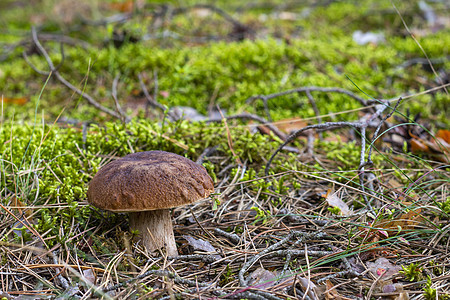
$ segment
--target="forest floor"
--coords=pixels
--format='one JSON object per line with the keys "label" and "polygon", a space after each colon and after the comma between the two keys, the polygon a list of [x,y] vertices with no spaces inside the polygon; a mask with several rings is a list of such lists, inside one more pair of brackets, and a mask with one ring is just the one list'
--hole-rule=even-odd
{"label": "forest floor", "polygon": [[[351,299],[450,299],[450,110],[450,47],[450,7],[447,1],[278,1],[171,1],[5,0],[0,3],[0,94],[2,102],[0,128],[0,299]],[[207,199],[171,210],[178,255],[167,256],[164,248],[152,254],[144,248],[139,232],[130,230],[128,214],[105,211],[88,204],[87,193],[90,181],[103,166],[127,154],[158,149],[182,155],[204,166],[214,182],[214,192]]]}

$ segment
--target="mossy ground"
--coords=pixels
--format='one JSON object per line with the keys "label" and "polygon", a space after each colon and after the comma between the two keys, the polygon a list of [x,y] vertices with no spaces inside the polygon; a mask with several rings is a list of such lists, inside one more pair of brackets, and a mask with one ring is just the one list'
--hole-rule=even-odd
{"label": "mossy ground", "polygon": [[[44,296],[71,296],[59,277],[61,269],[78,296],[94,295],[92,284],[104,289],[150,270],[167,269],[178,274],[172,287],[150,275],[117,288],[113,297],[198,297],[200,290],[178,278],[195,280],[215,287],[202,292],[208,297],[229,295],[240,290],[239,273],[250,255],[263,251],[295,230],[318,231],[328,234],[323,244],[308,241],[311,252],[335,250],[335,254],[312,261],[310,272],[317,283],[328,274],[351,270],[346,257],[355,256],[367,260],[384,256],[397,258],[397,264],[409,264],[415,256],[428,255],[444,267],[440,271],[419,260],[436,283],[447,274],[448,259],[439,255],[449,248],[440,242],[448,237],[448,166],[411,154],[407,139],[402,150],[377,141],[371,169],[377,180],[373,198],[383,209],[376,207],[376,216],[367,214],[362,190],[358,179],[361,145],[356,130],[323,133],[325,138],[314,142],[314,156],[283,151],[272,163],[269,176],[265,176],[265,164],[282,141],[273,135],[262,134],[254,124],[230,120],[225,123],[169,121],[167,113],[152,108],[146,113],[146,99],[139,82],[139,74],[151,93],[158,85],[157,101],[166,107],[188,106],[205,115],[219,107],[227,115],[245,112],[266,117],[263,101],[248,102],[248,98],[308,86],[344,88],[364,98],[390,99],[412,94],[399,106],[398,113],[411,116],[421,114],[420,124],[432,132],[449,127],[449,96],[442,89],[421,94],[448,81],[450,27],[429,28],[416,0],[396,3],[405,21],[416,34],[418,43],[432,61],[439,78],[424,64],[407,64],[425,55],[409,34],[390,1],[362,1],[302,3],[218,1],[213,3],[246,27],[241,29],[218,13],[199,7],[176,13],[178,8],[195,6],[198,2],[190,1],[182,6],[176,1],[143,1],[143,8],[121,24],[96,22],[117,14],[117,1],[81,1],[75,10],[72,1],[41,0],[28,3],[5,1],[0,2],[0,47],[0,92],[3,97],[0,131],[1,175],[0,191],[2,208],[0,219],[2,272],[12,278],[2,279],[2,289],[7,297],[40,290]],[[185,207],[174,211],[177,241],[181,254],[193,254],[192,247],[181,236],[187,234],[211,242],[225,260],[212,265],[192,257],[174,261],[170,270],[162,259],[149,257],[129,236],[126,216],[102,212],[88,205],[85,198],[88,183],[102,165],[113,159],[133,152],[159,149],[174,152],[196,161],[208,147],[216,150],[202,162],[216,182],[215,203],[203,202],[195,206],[194,217]],[[49,70],[46,61],[32,46],[31,25],[37,26],[41,34],[62,34],[73,39],[74,44],[65,44],[63,56],[58,42],[41,40],[64,78],[106,107],[115,109],[112,93],[113,80],[119,73],[118,100],[132,121],[126,124],[96,109],[56,79],[36,73],[21,54],[27,51],[29,61],[41,70]],[[362,117],[362,104],[344,94],[312,92],[323,121],[353,121]],[[305,93],[295,93],[268,100],[268,110],[273,121],[304,117],[314,124],[318,119]],[[290,254],[261,262],[261,266],[282,277],[294,274],[304,277],[307,254],[291,257],[299,244],[294,241],[282,244]],[[356,212],[344,219],[335,208],[328,210],[324,196],[328,190],[335,190]],[[358,45],[351,36],[355,30],[383,32],[386,40],[377,44]],[[366,278],[337,289],[342,295],[353,296],[361,285],[370,288],[373,282]],[[278,298],[285,299],[301,291],[298,285],[293,289],[273,289]],[[217,228],[243,237],[239,243],[234,243],[215,232]],[[430,5],[440,18],[448,7],[436,0]],[[290,145],[302,151],[307,145],[306,140],[299,139]],[[329,277],[335,286],[345,281],[345,277]],[[97,277],[86,284],[90,267]],[[410,215],[418,210],[425,220]],[[432,294],[433,285],[427,284],[426,294]],[[124,39],[120,44],[112,38],[118,35]],[[324,227],[313,222],[328,221]],[[415,291],[425,287],[417,283]]]}

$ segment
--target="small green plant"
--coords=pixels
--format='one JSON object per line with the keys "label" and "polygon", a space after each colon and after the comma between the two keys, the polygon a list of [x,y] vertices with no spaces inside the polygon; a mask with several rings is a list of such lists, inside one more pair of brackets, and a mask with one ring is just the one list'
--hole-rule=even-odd
{"label": "small green plant", "polygon": [[222,286],[227,284],[234,280],[234,278],[232,270],[229,264],[228,263],[225,270],[220,277],[220,283],[218,283]]}
{"label": "small green plant", "polygon": [[441,202],[437,202],[437,203],[443,214],[448,215],[450,214],[450,197],[446,197],[448,198],[445,201]]}
{"label": "small green plant", "polygon": [[435,299],[442,300],[448,300],[450,299],[450,295],[446,293],[442,294],[438,294],[437,290],[434,288],[432,288],[432,281],[430,276],[427,277],[427,283],[426,281],[425,286],[423,289],[423,295],[426,300],[437,300]]}
{"label": "small green plant", "polygon": [[147,293],[153,292],[154,289],[152,287],[148,287],[146,284],[142,283],[141,283],[143,290]]}
{"label": "small green plant", "polygon": [[407,266],[403,266],[402,264],[402,269],[404,269],[399,272],[404,275],[407,280],[412,281],[419,281],[423,279],[423,277],[422,273],[423,269],[418,265],[420,264],[411,263],[411,264]]}
{"label": "small green plant", "polygon": [[[242,226],[236,226],[234,229],[234,233],[238,235],[241,235],[244,231],[244,227]],[[230,230],[231,233],[233,230]]]}
{"label": "small green plant", "polygon": [[220,206],[221,203],[219,198],[218,195],[220,194],[216,193],[213,193],[215,194],[211,194],[212,199],[213,201],[213,205],[212,209],[213,211],[217,210],[218,206]]}
{"label": "small green plant", "polygon": [[437,299],[436,294],[436,289],[432,288],[432,282],[430,277],[428,275],[427,281],[424,288],[423,287],[424,292],[423,295],[425,299],[429,300],[433,300]]}
{"label": "small green plant", "polygon": [[263,223],[261,224],[266,224],[268,220],[268,216],[270,216],[270,212],[268,210],[264,211],[263,209],[254,206],[250,208],[256,212],[255,220],[254,223],[261,222]]}
{"label": "small green plant", "polygon": [[131,237],[132,238],[137,237],[139,234],[139,230],[135,229],[130,229]]}
{"label": "small green plant", "polygon": [[15,232],[14,230],[15,237],[14,239],[19,243],[25,243],[33,240],[33,236],[25,226],[18,228],[14,228]]}
{"label": "small green plant", "polygon": [[336,215],[340,215],[341,211],[342,210],[338,207],[328,207],[327,210],[333,214]]}
{"label": "small green plant", "polygon": [[428,264],[431,268],[432,273],[437,276],[439,276],[443,274],[443,270],[442,266],[438,266],[440,265],[433,260],[430,260],[428,263]]}

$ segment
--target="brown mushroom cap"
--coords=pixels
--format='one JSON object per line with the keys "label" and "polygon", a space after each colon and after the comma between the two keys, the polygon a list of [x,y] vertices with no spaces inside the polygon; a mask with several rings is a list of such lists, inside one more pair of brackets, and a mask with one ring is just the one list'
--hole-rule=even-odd
{"label": "brown mushroom cap", "polygon": [[214,191],[213,181],[204,167],[186,158],[176,154],[163,151],[146,151],[127,155],[102,167],[91,181],[87,194],[89,203],[101,209],[118,212],[131,212],[166,209],[186,205],[207,197]]}

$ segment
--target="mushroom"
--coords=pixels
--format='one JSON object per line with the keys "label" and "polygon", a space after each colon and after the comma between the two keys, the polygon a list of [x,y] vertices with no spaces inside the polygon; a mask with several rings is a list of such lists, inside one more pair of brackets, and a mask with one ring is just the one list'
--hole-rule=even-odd
{"label": "mushroom", "polygon": [[163,151],[147,151],[127,155],[104,166],[100,169],[91,181],[87,192],[88,202],[98,208],[115,212],[129,212],[130,228],[139,231],[144,247],[151,252],[165,247],[168,256],[178,256],[172,225],[170,209],[176,207],[186,205],[207,197],[214,191],[213,181],[204,167],[186,158],[176,154]]}

